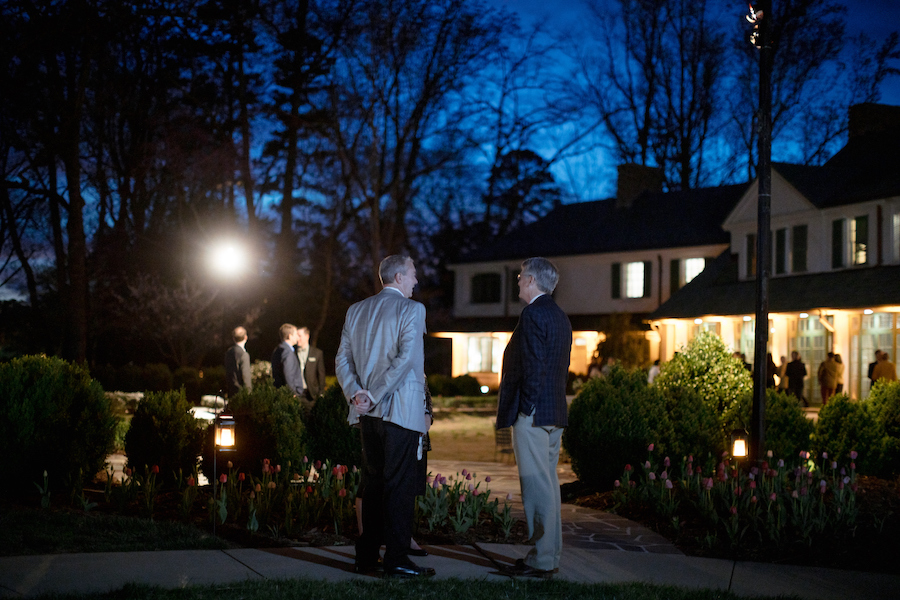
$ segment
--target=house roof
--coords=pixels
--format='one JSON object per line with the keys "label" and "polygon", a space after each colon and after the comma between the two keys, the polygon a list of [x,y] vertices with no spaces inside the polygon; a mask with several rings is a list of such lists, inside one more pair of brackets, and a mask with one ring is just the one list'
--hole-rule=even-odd
{"label": "house roof", "polygon": [[[887,266],[865,267],[802,275],[771,277],[769,281],[769,312],[801,312],[820,308],[857,309],[900,304],[900,266]],[[650,315],[650,319],[677,318],[694,318],[706,315],[751,315],[755,313],[756,280],[739,281],[737,257],[726,250],[707,266],[704,271]]]}
{"label": "house roof", "polygon": [[540,220],[515,231],[492,244],[474,251],[459,262],[464,263],[517,259],[533,256],[564,256],[729,243],[729,235],[720,227],[725,218],[736,205],[749,184],[739,184],[666,193],[643,192],[628,208],[617,207],[615,199],[584,202],[559,206]]}
{"label": "house roof", "polygon": [[847,144],[822,166],[809,166],[780,163],[773,165],[776,170],[818,208],[826,208],[891,197],[900,195],[900,132],[892,130],[884,132],[851,137]]}

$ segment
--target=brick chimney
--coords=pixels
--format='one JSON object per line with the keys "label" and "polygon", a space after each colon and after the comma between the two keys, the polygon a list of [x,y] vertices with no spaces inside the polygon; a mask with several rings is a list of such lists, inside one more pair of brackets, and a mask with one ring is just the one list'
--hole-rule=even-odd
{"label": "brick chimney", "polygon": [[872,103],[864,103],[851,106],[849,110],[849,138],[853,138],[868,134],[895,131],[900,135],[900,106],[896,106]]}
{"label": "brick chimney", "polygon": [[617,166],[618,177],[616,201],[617,208],[629,208],[637,197],[644,192],[662,192],[664,180],[663,169],[631,163],[625,163]]}

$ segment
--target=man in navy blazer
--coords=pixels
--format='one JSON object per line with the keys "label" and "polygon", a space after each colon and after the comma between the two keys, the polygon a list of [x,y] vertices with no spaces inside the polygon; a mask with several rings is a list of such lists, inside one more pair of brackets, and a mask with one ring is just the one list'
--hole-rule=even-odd
{"label": "man in navy blazer", "polygon": [[519,298],[527,303],[504,353],[498,405],[497,428],[513,427],[513,445],[519,473],[522,496],[530,539],[536,544],[524,558],[506,570],[511,575],[549,577],[558,569],[562,545],[560,488],[556,470],[563,430],[567,423],[567,406],[565,393],[572,341],[572,329],[568,317],[557,305],[551,295],[559,280],[559,271],[548,259],[538,257],[524,260],[519,278]]}
{"label": "man in navy blazer", "polygon": [[278,329],[281,341],[272,354],[271,363],[274,387],[278,388],[286,386],[297,396],[305,401],[303,376],[300,363],[294,350],[294,346],[298,341],[298,335],[296,326],[285,323]]}

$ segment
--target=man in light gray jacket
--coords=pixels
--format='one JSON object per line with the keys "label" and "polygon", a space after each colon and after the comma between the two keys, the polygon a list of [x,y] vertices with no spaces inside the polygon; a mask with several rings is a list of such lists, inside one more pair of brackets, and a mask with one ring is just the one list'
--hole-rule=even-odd
{"label": "man in light gray jacket", "polygon": [[380,547],[384,542],[386,549],[383,564],[385,577],[412,578],[434,575],[434,569],[416,566],[408,557],[414,508],[417,453],[421,437],[428,429],[424,405],[425,378],[424,361],[425,307],[409,298],[417,282],[415,265],[407,255],[392,255],[382,261],[379,272],[383,287],[381,292],[351,306],[347,314],[336,359],[336,375],[350,406],[350,423],[358,421],[361,429],[364,462],[362,486],[364,490],[363,532],[356,544],[356,571],[362,573],[375,571],[378,565]]}

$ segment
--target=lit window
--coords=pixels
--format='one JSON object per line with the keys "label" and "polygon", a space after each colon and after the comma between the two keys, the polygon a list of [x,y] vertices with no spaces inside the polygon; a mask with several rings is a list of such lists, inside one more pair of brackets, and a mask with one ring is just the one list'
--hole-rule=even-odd
{"label": "lit window", "polygon": [[690,258],[685,260],[685,284],[688,283],[703,271],[705,267],[705,258]]}
{"label": "lit window", "polygon": [[625,264],[625,298],[640,298],[644,296],[644,262],[633,262]]}
{"label": "lit window", "polygon": [[502,348],[497,339],[487,336],[471,337],[468,340],[468,372],[486,372],[499,373],[502,361]]}

